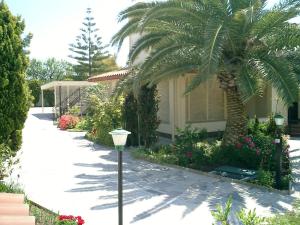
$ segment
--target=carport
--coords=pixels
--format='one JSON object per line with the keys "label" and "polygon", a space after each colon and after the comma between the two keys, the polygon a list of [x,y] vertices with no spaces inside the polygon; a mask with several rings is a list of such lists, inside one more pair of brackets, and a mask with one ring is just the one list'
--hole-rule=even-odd
{"label": "carport", "polygon": [[48,83],[41,86],[42,102],[42,109],[44,112],[44,92],[45,90],[49,90],[53,91],[54,97],[54,112],[55,116],[63,114],[63,110],[68,110],[70,106],[71,107],[78,102],[79,102],[80,106],[82,106],[81,101],[82,103],[82,93],[84,89],[90,86],[96,85],[96,83],[84,81],[55,81]]}

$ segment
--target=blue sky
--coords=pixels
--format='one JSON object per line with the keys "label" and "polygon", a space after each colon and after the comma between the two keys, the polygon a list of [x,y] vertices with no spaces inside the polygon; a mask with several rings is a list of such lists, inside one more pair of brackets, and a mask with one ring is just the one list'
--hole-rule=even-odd
{"label": "blue sky", "polygon": [[[135,0],[6,0],[6,2],[13,13],[22,16],[25,20],[27,33],[29,32],[33,33],[33,37],[30,48],[31,54],[31,58],[45,59],[51,57],[68,60],[68,56],[70,52],[68,49],[70,43],[74,42],[76,36],[80,33],[79,29],[81,28],[86,9],[87,7],[91,7],[93,11],[93,15],[99,29],[99,33],[102,38],[104,43],[108,44],[113,34],[117,32],[121,25],[117,23],[117,18],[118,12],[132,4]],[[128,44],[125,44],[118,56],[118,64],[123,66],[126,62],[126,56],[128,52]],[[110,53],[115,54],[117,50],[110,48]],[[273,4],[279,0],[269,0],[269,4]]]}
{"label": "blue sky", "polygon": [[[104,44],[108,44],[113,34],[117,32],[121,25],[117,23],[117,14],[123,9],[132,4],[132,0],[5,0],[11,11],[16,15],[20,15],[25,19],[26,31],[33,33],[33,37],[30,48],[31,53],[30,57],[32,58],[45,59],[49,57],[54,57],[60,59],[71,60],[67,57],[71,53],[68,49],[70,43],[74,43],[76,37],[80,32],[87,7],[91,7],[93,11],[93,15],[99,29],[99,34],[103,39]],[[126,55],[128,51],[128,47],[126,46],[121,51],[118,58],[118,63],[121,65],[125,65],[126,59]],[[116,53],[116,49],[109,49],[112,54]]]}

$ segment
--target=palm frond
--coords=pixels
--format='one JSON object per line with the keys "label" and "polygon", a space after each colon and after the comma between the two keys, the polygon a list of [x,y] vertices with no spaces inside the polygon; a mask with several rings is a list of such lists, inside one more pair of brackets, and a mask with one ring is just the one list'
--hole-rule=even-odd
{"label": "palm frond", "polygon": [[[238,85],[240,94],[241,94],[242,100],[245,103],[249,100],[255,95],[259,95],[263,92],[264,88],[264,84],[263,84],[260,71],[257,71],[256,68],[252,68],[251,66],[246,66],[242,68],[236,81]],[[251,64],[249,61],[249,65]]]}
{"label": "palm frond", "polygon": [[136,33],[139,32],[138,26],[140,19],[141,18],[134,18],[136,19],[132,19],[127,23],[112,37],[111,42],[112,45],[117,45],[119,51],[122,45],[124,40],[131,35]]}
{"label": "palm frond", "polygon": [[146,12],[140,22],[141,29],[143,30],[151,21],[159,19],[173,18],[183,18],[181,19],[187,18],[191,21],[197,21],[201,23],[203,19],[204,15],[202,9],[200,12],[198,9],[203,7],[195,1],[164,1],[166,2],[161,2]]}
{"label": "palm frond", "polygon": [[298,97],[298,88],[299,90],[298,81],[296,75],[290,66],[289,62],[283,58],[277,58],[273,56],[268,55],[264,55],[264,57],[262,57],[256,62],[256,66],[265,74],[264,79],[270,82],[277,91],[281,97],[284,102],[288,105],[292,104],[293,102],[297,101]]}
{"label": "palm frond", "polygon": [[287,26],[289,20],[299,15],[299,9],[292,7],[285,11],[279,10],[274,10],[266,12],[256,23],[253,27],[252,31],[252,35],[259,39],[265,36],[266,35],[270,35],[274,33],[276,33],[277,30]]}
{"label": "palm frond", "polygon": [[225,42],[225,38],[226,36],[223,24],[220,24],[212,22],[208,24],[204,34],[205,40],[206,40],[204,44],[204,51],[202,55],[202,59],[204,67],[202,73],[208,74],[212,74],[215,73],[219,65],[222,56],[223,50],[223,46]]}
{"label": "palm frond", "polygon": [[145,12],[151,8],[152,8],[159,3],[153,2],[147,3],[141,2],[139,2],[135,4],[120,12],[118,16],[118,20],[119,22],[123,21],[127,19],[131,19],[133,18],[140,17],[145,14]]}

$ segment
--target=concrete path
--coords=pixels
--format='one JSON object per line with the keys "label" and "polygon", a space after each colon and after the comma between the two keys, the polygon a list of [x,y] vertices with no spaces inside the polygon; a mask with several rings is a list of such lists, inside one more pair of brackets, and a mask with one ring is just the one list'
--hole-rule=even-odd
{"label": "concrete path", "polygon": [[[42,114],[40,109],[31,109],[24,130],[24,142],[22,147],[20,175],[19,181],[30,199],[52,210],[65,214],[81,215],[86,221],[86,225],[116,225],[118,220],[117,199],[117,155],[115,151],[92,143],[84,139],[84,134],[61,131],[54,126],[48,114]],[[233,197],[233,210],[243,207],[250,209],[255,208],[260,215],[268,215],[290,209],[295,197],[284,195],[229,182],[225,182],[218,179],[181,170],[157,165],[146,162],[133,160],[126,152],[124,156],[124,225],[148,225],[161,224],[184,225],[211,225],[213,221],[210,211],[215,209],[217,203],[225,203],[229,196]]]}
{"label": "concrete path", "polygon": [[290,155],[292,171],[294,180],[293,185],[294,190],[296,191],[295,196],[299,197],[300,199],[300,138],[291,138],[291,140],[289,140],[290,150]]}

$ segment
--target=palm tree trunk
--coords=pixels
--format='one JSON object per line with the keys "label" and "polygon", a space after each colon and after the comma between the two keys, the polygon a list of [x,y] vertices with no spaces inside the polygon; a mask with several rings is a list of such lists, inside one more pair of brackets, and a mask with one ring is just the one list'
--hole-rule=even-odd
{"label": "palm tree trunk", "polygon": [[243,135],[247,133],[247,122],[245,105],[244,105],[236,88],[237,87],[226,88],[225,91],[227,99],[227,121],[225,131],[223,136],[222,145],[225,146],[236,144],[240,135],[242,134]]}

